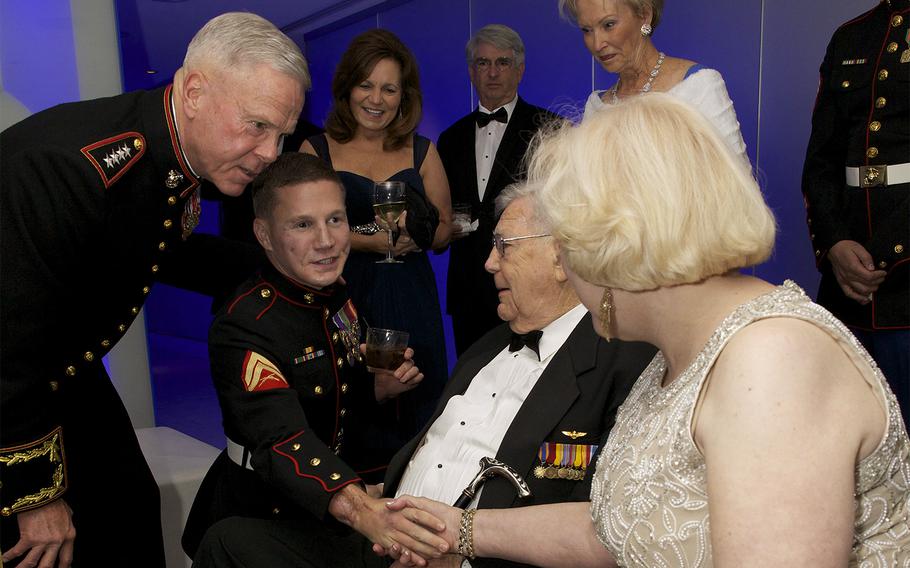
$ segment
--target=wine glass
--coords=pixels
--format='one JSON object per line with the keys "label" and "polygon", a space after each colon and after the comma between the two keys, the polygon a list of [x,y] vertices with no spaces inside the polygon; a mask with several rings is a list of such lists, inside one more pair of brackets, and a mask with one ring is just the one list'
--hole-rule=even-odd
{"label": "wine glass", "polygon": [[402,263],[402,261],[395,260],[392,255],[393,245],[392,231],[396,228],[399,218],[406,209],[406,200],[405,196],[406,184],[400,181],[384,181],[373,184],[373,206],[375,214],[379,219],[381,225],[387,230],[388,240],[387,258],[375,262],[379,263]]}

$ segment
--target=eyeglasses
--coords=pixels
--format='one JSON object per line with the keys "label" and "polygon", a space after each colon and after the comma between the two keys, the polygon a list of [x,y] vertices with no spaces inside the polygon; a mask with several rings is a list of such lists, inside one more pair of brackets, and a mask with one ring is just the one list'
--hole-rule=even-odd
{"label": "eyeglasses", "polygon": [[504,71],[512,68],[514,62],[512,58],[506,57],[500,57],[495,60],[495,62],[483,57],[480,57],[473,60],[473,66],[477,71],[484,72],[488,71],[493,64],[498,71]]}
{"label": "eyeglasses", "polygon": [[492,245],[497,251],[500,257],[503,257],[505,253],[505,245],[510,244],[514,241],[552,236],[549,234],[538,234],[505,238],[498,234],[494,233],[492,239]]}

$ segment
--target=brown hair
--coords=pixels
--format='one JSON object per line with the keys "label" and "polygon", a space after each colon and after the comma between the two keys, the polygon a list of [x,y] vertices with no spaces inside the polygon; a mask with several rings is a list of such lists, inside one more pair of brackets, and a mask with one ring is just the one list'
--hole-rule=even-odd
{"label": "brown hair", "polygon": [[313,155],[296,152],[290,152],[279,155],[277,159],[257,176],[252,183],[251,191],[254,211],[257,218],[268,219],[272,213],[277,199],[276,194],[278,189],[292,185],[322,181],[331,181],[338,185],[343,197],[345,192],[344,187],[338,175],[329,165],[319,158]]}
{"label": "brown hair", "polygon": [[350,109],[349,99],[352,89],[368,77],[377,63],[383,59],[393,59],[400,66],[402,95],[398,114],[386,129],[386,138],[383,145],[385,150],[397,150],[406,145],[421,119],[422,101],[416,60],[410,50],[392,33],[383,29],[372,29],[354,38],[338,64],[332,82],[333,106],[325,122],[326,131],[331,138],[341,143],[351,141],[358,125]]}

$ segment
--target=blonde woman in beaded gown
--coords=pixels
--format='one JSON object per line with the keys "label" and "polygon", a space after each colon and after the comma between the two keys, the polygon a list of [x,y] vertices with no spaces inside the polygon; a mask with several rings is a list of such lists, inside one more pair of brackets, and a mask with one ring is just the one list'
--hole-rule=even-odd
{"label": "blonde woman in beaded gown", "polygon": [[548,566],[710,567],[715,566],[805,566],[910,567],[910,443],[894,396],[872,359],[844,326],[790,281],[777,287],[738,270],[761,263],[772,253],[775,223],[755,181],[698,111],[660,92],[629,99],[549,136],[535,149],[528,180],[541,184],[538,201],[562,250],[561,259],[582,302],[593,312],[596,330],[603,336],[650,342],[660,349],[618,412],[616,424],[596,463],[590,504],[564,504],[477,512],[470,527],[459,536],[462,511],[420,499],[402,498],[391,507],[415,506],[443,519],[452,551],[473,539],[473,554]]}

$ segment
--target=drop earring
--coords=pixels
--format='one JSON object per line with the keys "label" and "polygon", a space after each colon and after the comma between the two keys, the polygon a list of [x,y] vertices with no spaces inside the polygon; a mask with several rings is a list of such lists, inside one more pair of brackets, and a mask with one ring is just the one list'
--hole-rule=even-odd
{"label": "drop earring", "polygon": [[600,315],[601,331],[604,338],[608,343],[611,339],[610,332],[610,328],[612,321],[612,317],[614,308],[612,292],[610,288],[605,288],[600,305]]}

